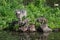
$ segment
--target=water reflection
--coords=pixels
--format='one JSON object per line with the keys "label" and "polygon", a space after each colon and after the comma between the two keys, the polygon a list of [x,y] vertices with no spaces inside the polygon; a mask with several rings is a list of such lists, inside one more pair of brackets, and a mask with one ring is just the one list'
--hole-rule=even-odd
{"label": "water reflection", "polygon": [[48,33],[43,33],[35,32],[31,32],[25,33],[27,32],[22,33],[18,32],[11,32],[7,31],[9,32],[4,31],[0,31],[0,40],[60,40],[60,32],[56,32]]}
{"label": "water reflection", "polygon": [[19,40],[47,40],[48,36],[50,33],[41,33],[33,32],[31,33],[19,33]]}

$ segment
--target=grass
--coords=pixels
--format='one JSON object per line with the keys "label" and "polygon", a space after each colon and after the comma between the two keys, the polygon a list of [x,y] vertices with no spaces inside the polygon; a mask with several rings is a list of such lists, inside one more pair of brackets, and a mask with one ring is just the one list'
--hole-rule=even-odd
{"label": "grass", "polygon": [[[26,9],[27,11],[27,15],[28,13],[27,19],[28,17],[30,21],[31,19],[31,22],[35,24],[36,23],[35,20],[37,18],[41,16],[45,16],[43,17],[47,18],[49,27],[52,28],[60,28],[60,11],[59,7],[55,7],[53,8],[47,5],[46,6],[46,2],[45,4],[46,0],[35,0],[31,2],[28,3],[28,5],[24,5],[23,2],[25,0],[0,0],[0,30],[1,30],[8,27],[9,25],[8,24],[14,20],[19,20],[16,18],[15,11],[17,9]],[[37,25],[38,24],[36,24],[36,25]]]}

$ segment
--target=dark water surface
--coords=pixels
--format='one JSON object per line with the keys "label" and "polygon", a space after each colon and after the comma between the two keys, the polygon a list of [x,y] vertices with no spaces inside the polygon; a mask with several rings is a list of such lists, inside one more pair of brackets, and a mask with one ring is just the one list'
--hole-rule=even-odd
{"label": "dark water surface", "polygon": [[60,32],[56,32],[48,33],[43,33],[35,32],[25,33],[27,32],[22,33],[16,32],[12,32],[0,31],[0,40],[60,40]]}

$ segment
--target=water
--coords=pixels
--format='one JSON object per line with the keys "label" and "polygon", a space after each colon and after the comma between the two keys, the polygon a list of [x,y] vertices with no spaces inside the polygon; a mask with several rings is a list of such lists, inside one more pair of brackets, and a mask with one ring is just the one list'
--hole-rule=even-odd
{"label": "water", "polygon": [[44,33],[34,32],[25,33],[27,32],[22,33],[16,32],[12,32],[0,31],[0,40],[60,40],[60,32],[55,33],[57,32],[48,33]]}

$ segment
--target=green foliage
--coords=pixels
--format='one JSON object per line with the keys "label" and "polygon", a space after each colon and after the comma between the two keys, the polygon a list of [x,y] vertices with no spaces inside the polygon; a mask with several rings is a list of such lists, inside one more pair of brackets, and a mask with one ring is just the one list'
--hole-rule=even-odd
{"label": "green foliage", "polygon": [[[48,6],[45,5],[46,3],[45,4],[46,0],[34,0],[31,4],[31,1],[28,5],[24,5],[23,2],[25,0],[0,0],[0,30],[5,28],[9,26],[8,23],[12,22],[12,20],[17,20],[15,13],[15,10],[18,9],[26,9],[27,10],[27,14],[28,14],[27,18],[29,18],[30,22],[36,24],[38,27],[38,23],[34,22],[37,20],[35,19],[41,16],[43,16],[47,18],[48,20],[48,25],[52,28],[56,28],[56,27],[60,28],[59,25],[60,27],[60,9],[58,7],[54,8],[52,8]],[[15,29],[19,27],[14,27]]]}

